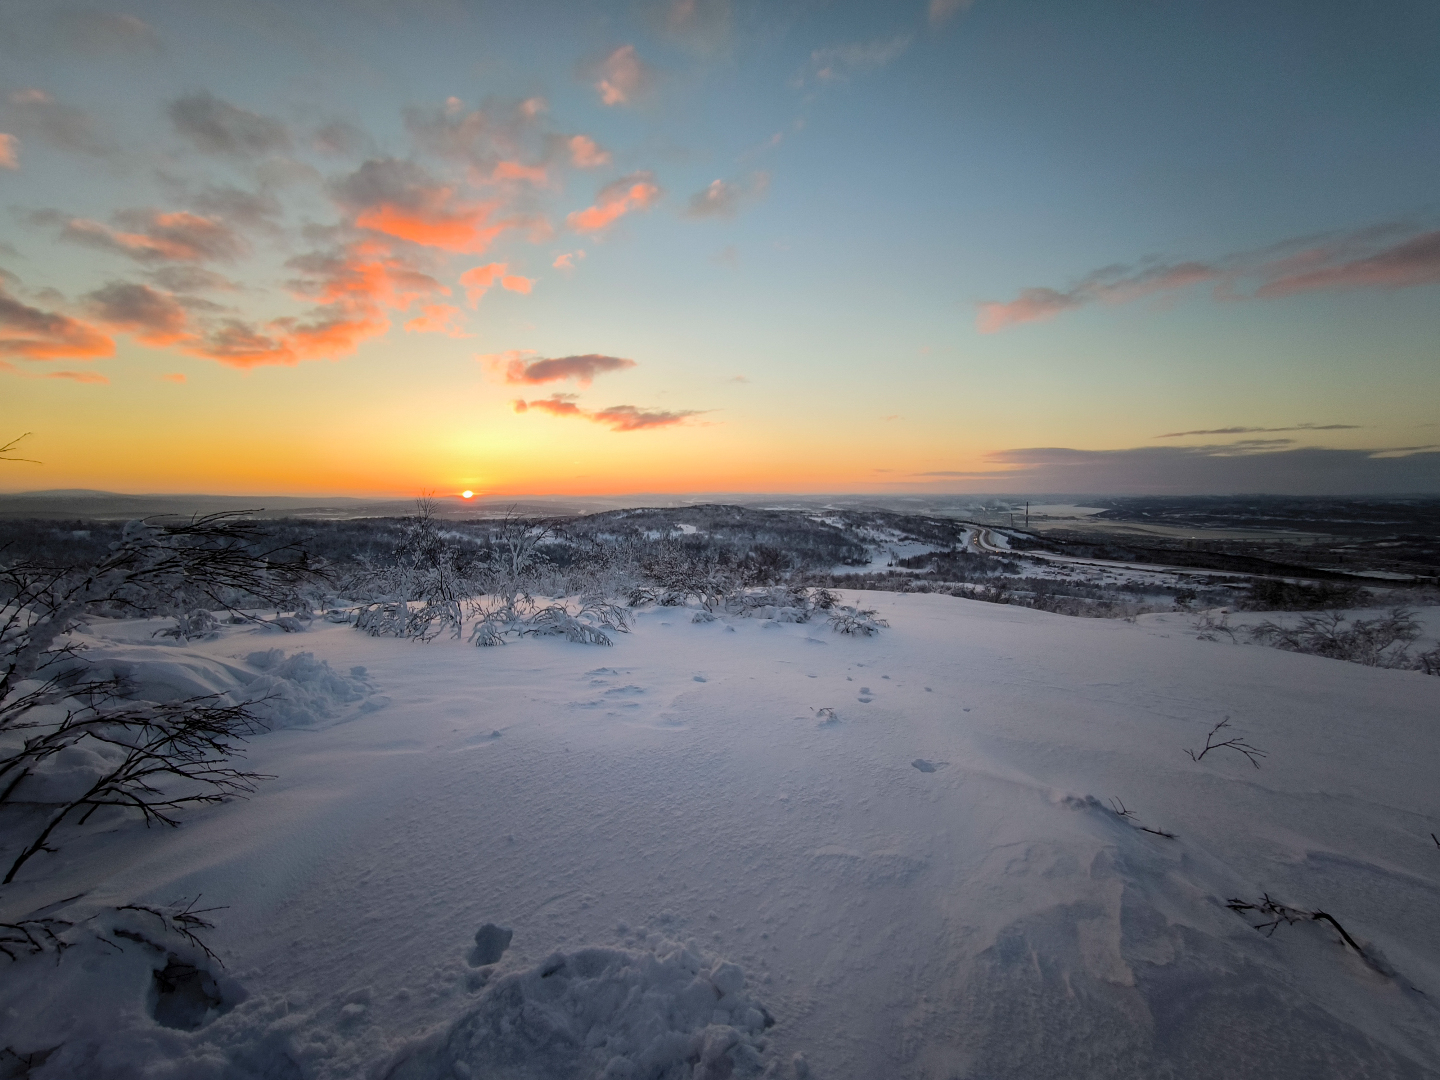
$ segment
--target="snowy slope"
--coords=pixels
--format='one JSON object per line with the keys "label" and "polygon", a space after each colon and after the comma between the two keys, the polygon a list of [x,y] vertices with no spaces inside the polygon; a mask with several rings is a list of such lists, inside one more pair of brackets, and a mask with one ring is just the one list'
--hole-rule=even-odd
{"label": "snowy slope", "polygon": [[[893,627],[875,639],[845,639],[822,626],[735,619],[693,624],[686,609],[648,609],[612,649],[534,640],[481,651],[448,641],[420,647],[325,624],[299,636],[237,631],[205,645],[142,645],[146,626],[94,627],[95,654],[144,651],[212,679],[278,677],[274,646],[315,656],[283,670],[307,676],[321,709],[251,742],[250,767],[274,775],[251,800],[189,813],[185,827],[160,834],[126,822],[71,835],[60,854],[37,858],[0,899],[6,921],[83,892],[46,913],[77,921],[115,905],[201,896],[218,926],[207,939],[227,965],[214,984],[225,1003],[192,1032],[156,1025],[152,970],[165,959],[137,942],[119,955],[93,944],[8,965],[0,991],[0,1044],[25,1054],[58,1046],[31,1077],[438,1077],[775,1075],[848,1078],[1440,1076],[1440,807],[1440,678],[1197,640],[1185,625],[1082,620],[934,595],[865,594]],[[1308,920],[1262,935],[1224,901],[1267,894],[1289,906],[1331,913],[1366,953],[1349,949],[1329,923]],[[1221,718],[1267,754],[1258,770],[1236,752],[1186,756]],[[474,935],[488,923],[514,931],[498,965],[481,965]],[[322,701],[320,662],[340,681]]]}

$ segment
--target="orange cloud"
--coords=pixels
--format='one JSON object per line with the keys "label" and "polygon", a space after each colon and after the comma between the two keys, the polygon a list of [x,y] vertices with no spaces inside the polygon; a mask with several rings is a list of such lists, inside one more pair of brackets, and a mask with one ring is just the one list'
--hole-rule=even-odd
{"label": "orange cloud", "polygon": [[19,148],[19,141],[14,135],[0,133],[0,168],[15,170],[19,168],[18,152]]}
{"label": "orange cloud", "polygon": [[420,315],[405,324],[405,330],[412,332],[427,333],[439,333],[454,337],[463,337],[468,336],[458,324],[462,314],[460,307],[444,304],[422,305]]}
{"label": "orange cloud", "polygon": [[491,173],[491,181],[522,180],[541,187],[547,186],[549,182],[548,170],[543,166],[528,166],[519,162],[509,161],[500,161]]}
{"label": "orange cloud", "polygon": [[574,135],[566,141],[572,165],[579,168],[593,168],[608,164],[611,160],[611,153],[600,148],[592,138],[584,135]]}
{"label": "orange cloud", "polygon": [[595,87],[603,104],[609,106],[630,104],[647,92],[653,83],[653,71],[639,58],[633,45],[625,45],[615,50],[600,63]]}
{"label": "orange cloud", "polygon": [[506,290],[524,294],[530,293],[535,280],[518,275],[507,274],[508,263],[492,263],[467,270],[460,275],[459,282],[466,289],[468,306],[475,308],[483,295],[497,283]]}
{"label": "orange cloud", "polygon": [[60,379],[85,384],[94,384],[101,385],[109,383],[109,379],[105,376],[96,372],[74,371],[63,370],[46,373],[40,377],[50,379]]}
{"label": "orange cloud", "polygon": [[334,359],[353,353],[363,342],[387,332],[391,325],[385,309],[403,311],[429,296],[448,295],[450,290],[377,241],[360,241],[334,253],[314,253],[291,260],[289,264],[304,275],[289,284],[295,295],[318,303],[305,317],[276,319],[258,327],[237,319],[228,320],[181,344],[187,352],[233,366],[247,368],[262,365],[292,365],[305,360]]}
{"label": "orange cloud", "polygon": [[483,204],[446,206],[451,196],[451,189],[442,189],[432,207],[409,208],[392,204],[383,204],[363,211],[354,219],[357,226],[421,245],[455,252],[476,254],[486,250],[495,237],[510,226],[506,223],[487,225],[495,204]]}
{"label": "orange cloud", "polygon": [[165,373],[160,376],[162,380],[178,384],[184,384],[187,380],[186,374],[180,373]]}
{"label": "orange cloud", "polygon": [[574,378],[581,387],[588,387],[598,374],[622,370],[636,366],[636,362],[630,359],[594,354],[589,354],[534,360],[524,358],[527,354],[506,354],[505,379],[506,383],[536,385]]}
{"label": "orange cloud", "polygon": [[0,356],[11,356],[29,360],[92,359],[113,356],[115,348],[113,339],[90,325],[59,313],[44,311],[25,304],[11,296],[0,285]]}
{"label": "orange cloud", "polygon": [[466,290],[468,303],[473,309],[477,306],[480,299],[507,270],[508,263],[492,263],[484,266],[475,267],[462,273],[459,278],[459,282]]}
{"label": "orange cloud", "polygon": [[419,245],[448,251],[475,254],[483,252],[502,231],[522,223],[518,220],[490,221],[498,202],[467,202],[457,197],[456,187],[441,183],[415,163],[389,158],[368,160],[335,187],[339,200],[353,211],[355,226]]}
{"label": "orange cloud", "polygon": [[577,251],[570,253],[564,253],[556,257],[552,264],[554,268],[566,271],[574,270],[576,260],[583,260],[586,252],[582,249],[577,249]]}
{"label": "orange cloud", "polygon": [[627,212],[651,208],[664,193],[654,182],[653,172],[644,171],[631,174],[605,186],[598,194],[595,204],[584,210],[572,212],[567,218],[567,223],[572,230],[583,233],[591,233],[603,230]]}

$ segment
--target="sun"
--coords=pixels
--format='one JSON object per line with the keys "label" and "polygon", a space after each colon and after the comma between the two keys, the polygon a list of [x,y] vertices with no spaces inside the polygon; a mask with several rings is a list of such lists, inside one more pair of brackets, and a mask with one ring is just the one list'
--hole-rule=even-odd
{"label": "sun", "polygon": [[461,493],[462,498],[467,499],[467,500],[473,498],[474,492],[470,490],[466,490]]}

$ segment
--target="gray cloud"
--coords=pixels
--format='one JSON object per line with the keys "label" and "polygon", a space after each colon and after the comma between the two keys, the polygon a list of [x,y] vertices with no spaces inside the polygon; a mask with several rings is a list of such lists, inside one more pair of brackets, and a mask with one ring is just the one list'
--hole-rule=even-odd
{"label": "gray cloud", "polygon": [[1232,427],[1216,429],[1206,429],[1167,433],[1155,436],[1155,438],[1174,438],[1187,436],[1243,434],[1254,433],[1280,433],[1302,431],[1358,430],[1360,425],[1336,424],[1321,425],[1306,423],[1287,427]]}
{"label": "gray cloud", "polygon": [[716,179],[704,189],[691,196],[684,214],[692,218],[721,217],[733,217],[744,204],[762,198],[768,188],[769,174],[757,171],[747,180],[737,182]]}
{"label": "gray cloud", "polygon": [[1196,495],[1250,493],[1305,495],[1358,495],[1440,493],[1440,450],[1433,446],[1380,448],[1355,450],[1286,446],[1291,440],[1254,440],[1249,444],[1147,447],[1100,451],[1053,447],[1012,449],[989,454],[986,460],[1001,469],[915,474],[925,481],[961,480],[987,490],[1023,493]]}
{"label": "gray cloud", "polygon": [[288,129],[282,122],[238,107],[216,97],[206,90],[176,99],[167,110],[176,131],[203,152],[239,156],[260,155],[289,148],[291,140]]}
{"label": "gray cloud", "polygon": [[57,100],[48,92],[34,88],[16,90],[9,94],[0,113],[7,127],[23,137],[32,138],[66,150],[98,156],[107,156],[115,153],[117,148],[99,136],[89,115],[79,108]]}

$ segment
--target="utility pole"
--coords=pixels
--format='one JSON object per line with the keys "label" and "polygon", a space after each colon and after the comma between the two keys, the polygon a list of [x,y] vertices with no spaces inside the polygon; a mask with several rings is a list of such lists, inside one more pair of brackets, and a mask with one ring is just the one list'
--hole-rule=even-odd
{"label": "utility pole", "polygon": [[1026,502],[1025,517],[1025,526],[1028,530],[1029,524],[1029,511],[1030,505],[1029,501]]}

